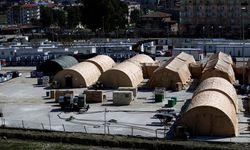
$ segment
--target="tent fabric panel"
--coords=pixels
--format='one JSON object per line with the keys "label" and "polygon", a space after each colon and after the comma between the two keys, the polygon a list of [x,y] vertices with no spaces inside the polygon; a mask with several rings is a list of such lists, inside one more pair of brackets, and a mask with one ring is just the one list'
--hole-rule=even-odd
{"label": "tent fabric panel", "polygon": [[114,60],[110,57],[106,55],[99,55],[95,57],[90,59],[86,60],[86,62],[91,62],[95,64],[99,69],[102,73],[106,71],[114,66],[115,66],[115,64]]}
{"label": "tent fabric panel", "polygon": [[109,70],[107,71],[100,77],[99,81],[104,84],[105,87],[113,88],[124,87],[131,87],[136,86],[128,75],[123,72],[119,70]]}
{"label": "tent fabric panel", "polygon": [[225,79],[231,83],[234,83],[235,81],[235,80],[234,76],[230,76],[229,74],[219,70],[213,69],[214,70],[209,70],[203,73],[202,72],[201,81],[205,81],[203,80],[213,77],[220,77]]}
{"label": "tent fabric panel", "polygon": [[72,56],[64,56],[60,57],[56,59],[50,60],[56,62],[61,65],[63,69],[68,68],[78,63],[78,61]]}
{"label": "tent fabric panel", "polygon": [[182,52],[175,57],[181,60],[184,61],[185,61],[186,64],[196,63],[196,62],[193,56],[184,52]]}
{"label": "tent fabric panel", "polygon": [[174,58],[174,57],[171,58],[154,71],[152,76],[149,81],[148,86],[151,88],[158,87],[175,88],[177,82],[181,82],[183,84],[181,85],[185,85],[190,81],[191,77],[191,74],[188,66],[189,66],[190,63],[195,63],[195,61],[192,55],[187,54],[183,52]]}
{"label": "tent fabric panel", "polygon": [[233,65],[233,61],[231,56],[226,54],[222,52],[218,52],[220,53],[217,53],[213,55],[212,54],[209,58],[209,60],[217,59],[225,61],[225,62],[230,64]]}
{"label": "tent fabric panel", "polygon": [[193,97],[201,92],[206,91],[212,90],[216,90],[226,95],[233,103],[236,110],[237,112],[238,110],[238,99],[236,91],[233,85],[227,80],[223,78],[217,77],[212,77],[210,78],[209,78],[200,83],[201,84],[197,87],[195,92],[194,93]]}
{"label": "tent fabric panel", "polygon": [[154,74],[150,79],[148,83],[148,85],[150,88],[161,87],[165,87],[167,89],[171,88],[175,88],[176,84],[175,86],[176,83],[181,81],[181,76],[180,78],[179,73],[175,72],[174,72],[171,70],[166,69],[164,70],[159,70],[158,72],[154,73]]}
{"label": "tent fabric panel", "polygon": [[[65,78],[61,76],[67,75],[65,73],[73,72],[71,74],[73,75],[73,79],[76,78],[76,79],[80,78],[79,75],[84,80],[85,84],[83,85],[82,85],[83,81],[81,84],[79,83],[73,84],[73,87],[77,88],[80,84],[81,85],[84,87],[87,87],[92,85],[93,84],[97,81],[101,74],[101,73],[97,66],[92,63],[88,62],[82,62],[80,63],[75,65],[67,69],[65,69],[57,74],[54,80],[57,81],[58,78],[59,79]],[[60,80],[57,82],[61,83],[60,82],[64,83],[64,81]]]}
{"label": "tent fabric panel", "polygon": [[71,67],[70,69],[77,71],[78,73],[82,75],[82,76],[85,80],[86,81],[86,85],[87,87],[93,84],[97,81],[101,74],[101,73],[98,67],[92,63],[88,62],[83,62],[81,63],[80,63]]}
{"label": "tent fabric panel", "polygon": [[189,132],[194,135],[203,136],[222,136],[227,137],[236,136],[237,134],[236,130],[233,124],[230,119],[223,112],[216,108],[207,106],[200,106],[202,107],[197,107],[191,110],[185,114],[184,115],[181,119],[180,124],[187,127]]}
{"label": "tent fabric panel", "polygon": [[75,88],[80,88],[89,86],[87,85],[85,80],[82,75],[77,72],[77,71],[69,69],[65,69],[57,73],[55,77],[54,76],[54,81],[57,81],[60,85],[60,86],[65,88],[66,86],[66,84],[65,77],[69,76],[72,77],[72,87]]}
{"label": "tent fabric panel", "polygon": [[62,56],[60,57],[55,59],[49,60],[43,63],[37,67],[37,71],[40,71],[44,73],[44,75],[51,75],[53,76],[60,71],[66,68],[68,68],[78,63],[78,62],[74,57],[70,56]]}
{"label": "tent fabric panel", "polygon": [[[102,83],[106,84],[107,87],[114,87],[114,88],[118,87],[122,85],[130,87],[133,87],[138,85],[143,81],[143,77],[142,68],[134,63],[129,61],[125,61],[117,65],[105,72],[101,75],[100,80]],[[110,81],[114,79],[117,81]],[[108,84],[109,82],[110,84],[110,85]]]}
{"label": "tent fabric panel", "polygon": [[[209,126],[213,128],[213,135],[224,136],[234,136],[238,134],[238,124],[237,119],[236,112],[234,108],[233,103],[226,95],[220,92],[216,91],[205,91],[199,93],[192,98],[191,102],[188,107],[186,112],[182,115],[180,122],[181,125],[186,125],[187,127],[194,128],[200,128],[199,131],[201,130],[206,131],[208,127],[204,126],[201,126],[209,122],[208,118],[200,120],[203,121],[197,124],[197,115],[203,114],[201,115],[204,116],[210,116],[221,117],[221,119],[219,119],[211,120],[212,125],[217,124],[218,124],[218,126]],[[220,132],[221,131],[223,127],[228,129],[227,133],[226,131]],[[197,133],[197,135],[205,135],[202,133]],[[211,133],[206,133],[207,136],[211,135]],[[208,112],[207,109],[211,109]],[[219,124],[222,124],[220,128]],[[194,111],[194,110],[198,110],[199,111]]]}
{"label": "tent fabric panel", "polygon": [[[210,77],[214,77],[218,76],[219,77],[223,77],[232,83],[235,83],[235,75],[233,69],[233,62],[231,56],[228,55],[221,52],[220,53],[214,54],[211,56],[210,57],[205,66],[205,67],[202,72],[202,80],[206,79]],[[218,71],[213,71],[216,70]]]}
{"label": "tent fabric panel", "polygon": [[141,63],[155,63],[155,61],[149,56],[145,54],[139,54],[137,55],[136,55],[133,57],[129,59],[128,60],[128,61],[137,62],[140,64]]}

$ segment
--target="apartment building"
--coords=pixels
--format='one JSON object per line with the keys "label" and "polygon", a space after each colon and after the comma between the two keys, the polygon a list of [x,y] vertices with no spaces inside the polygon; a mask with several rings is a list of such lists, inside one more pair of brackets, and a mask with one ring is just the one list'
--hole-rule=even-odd
{"label": "apartment building", "polygon": [[8,24],[12,25],[15,24],[22,24],[22,25],[26,24],[30,24],[32,19],[40,19],[40,9],[39,5],[33,4],[26,4],[22,5],[15,5],[9,8],[8,12],[7,13],[7,18]]}
{"label": "apartment building", "polygon": [[242,33],[243,23],[245,28],[250,24],[250,8],[248,4],[250,4],[250,0],[182,0],[180,3],[181,7],[180,12],[180,30],[183,34],[203,36],[206,37],[218,37],[221,35],[238,36]]}

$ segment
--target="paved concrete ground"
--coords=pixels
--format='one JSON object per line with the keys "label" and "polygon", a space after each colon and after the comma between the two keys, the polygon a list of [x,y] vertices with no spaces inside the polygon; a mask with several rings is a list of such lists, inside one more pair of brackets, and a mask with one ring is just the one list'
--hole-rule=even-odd
{"label": "paved concrete ground", "polygon": [[[37,80],[29,77],[30,75],[30,71],[35,68],[4,68],[4,71],[16,69],[22,72],[23,76],[0,84],[0,108],[3,112],[4,116],[1,121],[0,124],[4,123],[8,126],[30,128],[46,129],[72,131],[78,132],[99,133],[133,135],[157,137],[163,137],[164,135],[163,130],[164,128],[158,119],[154,119],[152,118],[158,109],[165,105],[168,99],[173,96],[178,98],[177,105],[174,107],[178,113],[186,100],[192,98],[192,89],[176,92],[166,91],[165,101],[161,103],[154,103],[154,95],[153,91],[139,90],[137,99],[128,106],[112,106],[112,90],[103,91],[106,93],[108,101],[102,103],[90,104],[90,108],[88,112],[80,114],[76,112],[62,112],[56,102],[55,104],[53,99],[46,99],[46,89],[43,87],[38,87],[36,84]],[[250,142],[250,133],[247,129],[247,122],[249,122],[249,114],[246,114],[242,104],[244,96],[239,95],[239,100],[241,111],[238,115],[239,121],[239,129],[240,135],[235,138],[207,138],[196,137],[200,140],[222,141],[243,142]],[[79,94],[85,89],[74,89],[75,94]],[[107,110],[106,115],[106,128],[104,128],[105,117],[105,109]]]}

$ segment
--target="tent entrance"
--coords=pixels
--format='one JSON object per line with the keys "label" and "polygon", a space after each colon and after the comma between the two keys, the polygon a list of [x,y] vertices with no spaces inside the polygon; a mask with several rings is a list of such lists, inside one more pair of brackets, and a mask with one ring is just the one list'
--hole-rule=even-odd
{"label": "tent entrance", "polygon": [[72,76],[68,75],[66,76],[65,77],[65,87],[68,88],[72,88],[73,86]]}

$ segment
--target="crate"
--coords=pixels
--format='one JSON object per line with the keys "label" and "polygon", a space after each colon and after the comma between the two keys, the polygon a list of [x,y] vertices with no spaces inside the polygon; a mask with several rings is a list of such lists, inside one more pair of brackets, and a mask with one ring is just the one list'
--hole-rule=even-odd
{"label": "crate", "polygon": [[137,95],[138,89],[137,87],[120,87],[119,86],[118,91],[132,91],[133,93],[133,94],[134,99]]}
{"label": "crate", "polygon": [[56,91],[52,90],[50,92],[50,98],[53,99],[55,98],[55,92]]}
{"label": "crate", "polygon": [[89,103],[101,103],[106,100],[106,95],[102,93],[104,92],[101,90],[86,90],[85,89],[84,94],[86,94],[86,102]]}

